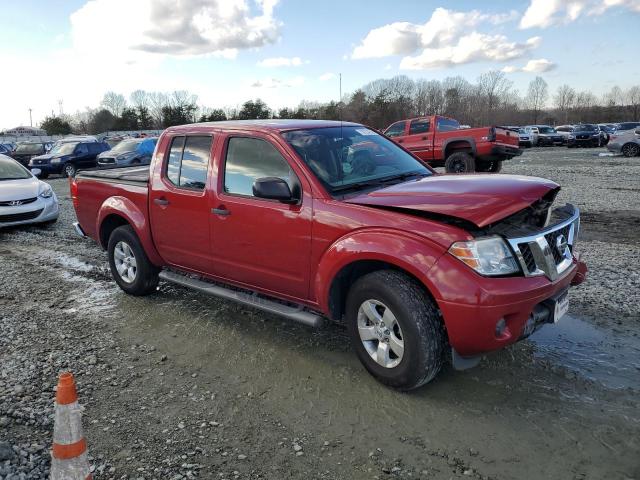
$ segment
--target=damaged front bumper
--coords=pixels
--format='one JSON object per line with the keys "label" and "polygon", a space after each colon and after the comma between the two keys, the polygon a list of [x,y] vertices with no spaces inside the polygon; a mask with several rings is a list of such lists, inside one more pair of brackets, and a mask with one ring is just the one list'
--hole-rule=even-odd
{"label": "damaged front bumper", "polygon": [[[553,323],[558,312],[556,306],[565,299],[568,289],[583,282],[586,278],[587,268],[574,248],[579,229],[579,210],[567,204],[556,212],[562,216],[553,225],[531,235],[506,240],[514,251],[522,270],[520,276],[497,278],[483,277],[468,269],[457,269],[455,280],[446,284],[449,288],[441,289],[436,298],[442,314],[453,351],[453,362],[455,368],[468,368],[478,363],[480,354],[500,349],[526,337],[546,323]],[[455,269],[455,258],[444,254],[429,273],[440,279],[451,275],[451,270]]]}

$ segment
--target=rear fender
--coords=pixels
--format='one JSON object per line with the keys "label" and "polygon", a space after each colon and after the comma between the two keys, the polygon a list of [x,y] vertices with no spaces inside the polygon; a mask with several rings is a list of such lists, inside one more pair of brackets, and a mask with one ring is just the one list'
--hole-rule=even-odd
{"label": "rear fender", "polygon": [[[162,266],[164,263],[156,249],[152,239],[150,227],[147,218],[137,205],[128,198],[121,196],[111,196],[103,203],[98,212],[96,226],[96,230],[99,240],[102,223],[110,215],[116,215],[123,218],[134,230],[140,241],[147,256],[152,263],[157,266]],[[101,245],[106,249],[107,245]]]}
{"label": "rear fender", "polygon": [[385,262],[405,271],[415,277],[431,292],[434,286],[427,276],[428,271],[442,255],[444,251],[442,247],[422,237],[406,232],[388,229],[368,229],[355,232],[339,239],[323,254],[316,272],[313,288],[316,300],[324,313],[330,312],[330,287],[337,274],[346,266],[355,262],[364,260]]}

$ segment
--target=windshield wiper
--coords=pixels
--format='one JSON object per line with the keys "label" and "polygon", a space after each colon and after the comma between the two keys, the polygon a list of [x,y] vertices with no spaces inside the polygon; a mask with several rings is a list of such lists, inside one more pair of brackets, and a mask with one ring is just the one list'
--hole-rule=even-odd
{"label": "windshield wiper", "polygon": [[414,177],[424,177],[429,175],[429,173],[415,171],[413,172],[407,172],[402,174],[384,177],[367,181],[351,183],[349,184],[332,187],[332,191],[335,192],[357,189],[376,186],[382,186],[399,180],[401,182]]}

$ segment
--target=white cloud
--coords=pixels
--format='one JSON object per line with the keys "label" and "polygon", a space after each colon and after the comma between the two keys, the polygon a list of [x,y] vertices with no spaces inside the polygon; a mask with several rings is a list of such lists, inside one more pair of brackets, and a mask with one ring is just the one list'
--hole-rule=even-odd
{"label": "white cloud", "polygon": [[[273,16],[273,10],[278,0],[258,0],[250,2],[246,0],[182,0],[177,8],[174,0],[91,0],[71,15],[72,33],[74,47],[86,51],[104,51],[129,57],[141,52],[166,54],[179,56],[190,55],[211,55],[233,58],[239,50],[259,47],[276,42],[279,36],[280,24]],[[118,26],[115,35],[113,28],[114,24]]]}
{"label": "white cloud", "polygon": [[403,55],[399,68],[413,70],[445,67],[478,61],[502,61],[521,58],[539,45],[540,40],[537,36],[522,43],[513,42],[502,34],[483,34],[474,29],[485,22],[494,25],[516,20],[517,12],[512,11],[505,14],[484,14],[476,10],[468,12],[459,12],[437,7],[426,24],[415,24],[407,22],[396,22],[371,30],[353,51],[351,59],[380,58],[396,55]]}
{"label": "white cloud", "polygon": [[281,67],[300,66],[304,64],[308,64],[310,61],[304,61],[299,57],[290,57],[292,58],[284,57],[273,57],[264,59],[258,62],[258,66],[265,67]]}
{"label": "white cloud", "polygon": [[506,61],[521,58],[539,45],[541,37],[533,37],[522,43],[512,42],[502,35],[490,35],[473,32],[458,39],[457,43],[447,46],[442,46],[438,48],[425,48],[419,55],[404,57],[400,64],[400,69],[414,70],[438,68],[444,68],[473,62],[486,61]]}
{"label": "white cloud", "polygon": [[322,74],[318,79],[321,81],[328,81],[333,79],[336,78],[336,74],[331,72],[329,72]]}
{"label": "white cloud", "polygon": [[593,16],[594,15],[600,15],[611,8],[617,7],[629,9],[640,13],[640,1],[636,0],[531,0],[530,4],[520,22],[520,28],[524,29],[537,27],[544,28],[561,23],[569,23],[576,20],[583,15]]}
{"label": "white cloud", "polygon": [[539,73],[547,72],[554,69],[558,66],[547,59],[541,58],[543,59],[534,59],[527,62],[527,64],[522,67],[511,66],[507,66],[502,69],[503,72],[508,73],[520,72]]}
{"label": "white cloud", "polygon": [[283,80],[281,79],[270,77],[253,81],[250,83],[250,87],[255,88],[268,89],[284,87],[297,87],[302,86],[305,82],[305,78],[302,76],[298,76],[290,79]]}

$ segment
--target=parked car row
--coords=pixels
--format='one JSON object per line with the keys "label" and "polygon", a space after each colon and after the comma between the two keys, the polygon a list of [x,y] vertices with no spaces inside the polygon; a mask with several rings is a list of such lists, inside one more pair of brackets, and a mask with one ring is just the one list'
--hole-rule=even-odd
{"label": "parked car row", "polygon": [[128,138],[122,139],[113,147],[107,142],[98,140],[95,136],[79,136],[67,137],[49,145],[41,142],[23,142],[16,145],[11,151],[8,146],[1,149],[0,154],[8,155],[25,167],[39,169],[41,178],[46,178],[52,174],[60,174],[64,176],[74,176],[80,168],[111,167],[149,164],[158,138]]}
{"label": "parked car row", "polygon": [[555,127],[544,125],[531,125],[519,127],[508,127],[518,132],[520,146],[528,147],[565,145],[570,148],[579,147],[599,147],[607,145],[613,135],[619,135],[623,132],[628,132],[640,127],[640,122],[623,122],[621,123],[614,123],[592,124],[584,123],[572,125],[562,125]]}

